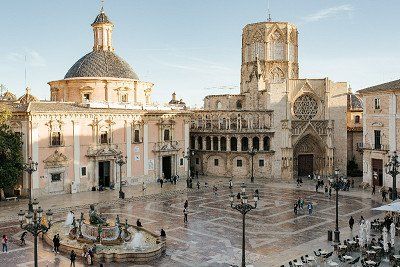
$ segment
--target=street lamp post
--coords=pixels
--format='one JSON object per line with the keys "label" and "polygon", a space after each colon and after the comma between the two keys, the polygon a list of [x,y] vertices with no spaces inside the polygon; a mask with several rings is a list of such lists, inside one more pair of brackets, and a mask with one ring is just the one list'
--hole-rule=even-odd
{"label": "street lamp post", "polygon": [[255,155],[257,152],[257,151],[253,146],[252,150],[251,150],[248,152],[251,157],[251,181],[253,184],[254,180],[254,164],[253,160]]}
{"label": "street lamp post", "polygon": [[191,158],[194,154],[194,150],[193,152],[190,148],[187,148],[186,154],[185,151],[182,152],[183,158],[187,159],[188,163],[187,174],[187,188],[192,188],[192,183],[190,175],[191,162]]}
{"label": "street lamp post", "polygon": [[335,170],[334,172],[335,176],[335,181],[336,199],[336,224],[334,234],[334,242],[339,243],[340,241],[339,221],[338,212],[338,200],[339,182],[339,170]]}
{"label": "street lamp post", "polygon": [[[29,232],[33,235],[34,239],[34,267],[38,267],[38,248],[37,241],[39,233],[45,233],[49,230],[51,226],[52,216],[53,214],[51,210],[49,210],[46,213],[48,225],[42,224],[42,218],[43,210],[40,206],[38,207],[39,202],[35,199],[32,204],[32,211],[24,212],[22,209],[18,214],[21,229]],[[24,218],[25,217],[26,222],[24,225]]]}
{"label": "street lamp post", "polygon": [[388,162],[385,166],[385,171],[386,173],[391,175],[393,180],[392,193],[392,201],[394,201],[398,198],[397,197],[396,176],[400,173],[399,171],[400,163],[398,160],[398,156],[396,152],[395,150],[392,156],[389,155],[388,158]]}
{"label": "street lamp post", "polygon": [[120,153],[115,156],[116,161],[115,161],[118,166],[119,164],[120,174],[120,178],[119,180],[120,184],[119,193],[119,197],[120,199],[124,199],[124,192],[122,190],[122,167],[127,161],[127,157],[122,155],[122,153]]}
{"label": "street lamp post", "polygon": [[32,173],[36,171],[37,171],[38,163],[33,161],[31,157],[29,157],[28,160],[28,162],[23,165],[23,169],[29,174],[28,181],[29,190],[28,192],[29,202],[28,207],[30,212],[33,212],[32,195]]}
{"label": "street lamp post", "polygon": [[242,215],[242,262],[240,266],[245,267],[246,263],[245,258],[245,217],[246,213],[253,209],[257,208],[257,201],[259,200],[259,196],[256,192],[253,197],[254,202],[254,206],[248,203],[248,197],[246,194],[246,186],[243,182],[241,189],[242,188],[240,195],[241,202],[237,204],[234,204],[235,195],[233,194],[230,195],[230,200],[231,208],[236,210],[240,212]]}

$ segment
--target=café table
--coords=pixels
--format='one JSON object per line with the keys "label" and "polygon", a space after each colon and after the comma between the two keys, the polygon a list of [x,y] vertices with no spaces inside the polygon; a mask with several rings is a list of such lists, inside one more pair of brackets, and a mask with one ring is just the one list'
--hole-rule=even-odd
{"label": "caf\u00e9 table", "polygon": [[376,265],[376,262],[374,261],[368,260],[364,262],[368,265],[372,265],[372,266]]}
{"label": "caf\u00e9 table", "polygon": [[343,258],[348,261],[354,260],[353,259],[353,257],[349,255],[344,255]]}

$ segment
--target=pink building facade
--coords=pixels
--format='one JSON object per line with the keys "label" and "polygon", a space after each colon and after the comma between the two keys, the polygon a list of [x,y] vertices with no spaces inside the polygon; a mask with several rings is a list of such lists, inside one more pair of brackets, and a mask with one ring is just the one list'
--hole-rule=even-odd
{"label": "pink building facade", "polygon": [[[10,124],[15,131],[22,133],[24,159],[31,157],[34,162],[38,162],[38,170],[32,174],[32,179],[25,173],[20,182],[22,193],[26,193],[30,187],[34,197],[51,194],[72,193],[91,190],[100,186],[108,187],[114,184],[118,188],[121,174],[123,180],[129,185],[153,182],[162,177],[168,178],[174,175],[185,176],[188,170],[187,160],[184,156],[189,146],[189,131],[190,113],[183,104],[154,104],[151,99],[153,83],[141,81],[138,76],[124,60],[115,54],[112,44],[112,31],[114,26],[102,9],[92,24],[94,35],[93,50],[81,58],[72,66],[63,79],[49,82],[51,101],[40,101],[33,97],[28,89],[25,95],[17,100],[9,91],[0,96],[0,107],[11,110],[13,114]],[[127,157],[126,164],[120,169],[116,162],[116,155],[121,154]]]}

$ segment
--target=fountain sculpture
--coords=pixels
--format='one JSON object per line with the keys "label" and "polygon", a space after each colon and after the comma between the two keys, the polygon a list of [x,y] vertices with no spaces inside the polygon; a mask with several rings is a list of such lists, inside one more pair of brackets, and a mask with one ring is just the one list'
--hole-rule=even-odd
{"label": "fountain sculpture", "polygon": [[83,252],[76,254],[81,255],[88,246],[96,245],[95,260],[109,262],[134,262],[145,263],[159,258],[165,251],[165,239],[161,238],[142,227],[138,227],[128,224],[127,218],[123,224],[118,214],[113,222],[108,221],[106,217],[96,211],[94,205],[90,205],[90,209],[88,215],[88,221],[85,217],[84,213],[82,212],[79,219],[71,218],[71,214],[74,216],[72,212],[69,213],[66,221],[59,221],[53,224],[52,228],[45,234],[45,239],[48,244],[52,244],[52,239],[55,234],[66,230],[68,237],[61,240],[60,251],[68,253],[73,249],[77,252]]}

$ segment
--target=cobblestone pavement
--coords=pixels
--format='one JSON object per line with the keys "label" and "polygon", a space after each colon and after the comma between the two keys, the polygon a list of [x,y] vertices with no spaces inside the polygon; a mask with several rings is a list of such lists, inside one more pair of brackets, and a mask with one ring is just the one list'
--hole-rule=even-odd
{"label": "cobblestone pavement", "polygon": [[[216,196],[212,191],[212,186],[204,188],[205,178],[201,178],[202,189],[186,190],[184,180],[176,186],[168,185],[161,189],[156,185],[149,185],[146,194],[137,188],[128,188],[124,190],[131,198],[121,201],[117,199],[117,191],[107,192],[90,192],[71,195],[56,196],[38,199],[44,209],[52,208],[55,213],[55,219],[65,219],[67,211],[71,209],[76,213],[82,211],[87,212],[89,204],[96,203],[99,210],[113,220],[118,213],[122,219],[127,218],[130,223],[135,223],[137,218],[140,218],[145,228],[158,233],[163,227],[167,234],[167,248],[166,255],[158,261],[145,266],[222,266],[239,265],[241,260],[242,217],[238,212],[231,209],[229,201],[230,191],[227,186],[227,179],[205,179],[211,184],[216,183],[219,189]],[[335,219],[335,198],[330,199],[322,193],[316,193],[311,183],[298,188],[291,183],[257,181],[253,184],[248,184],[248,193],[259,188],[261,199],[257,209],[249,212],[246,216],[246,255],[248,264],[256,266],[278,266],[301,255],[309,253],[318,248],[330,246],[326,239],[327,229],[334,229]],[[18,243],[21,232],[15,216],[19,209],[26,207],[26,201],[11,203],[1,203],[0,234],[6,234],[10,237],[9,252],[0,254],[0,266],[33,266],[33,239],[29,236],[26,246],[20,247]],[[347,224],[350,215],[357,219],[362,215],[367,218],[379,215],[370,211],[371,207],[378,206],[381,202],[376,198],[371,198],[368,193],[354,189],[349,192],[341,192],[339,201],[340,221],[343,235],[348,235]],[[66,255],[54,255],[49,247],[39,242],[39,266],[70,266]],[[314,203],[314,211],[312,215],[302,210],[296,217],[293,212],[293,204],[300,196]],[[187,198],[189,202],[189,221],[186,226],[183,222],[183,204]],[[240,181],[235,181],[234,192],[240,192]],[[127,265],[108,264],[104,266],[125,266]]]}

